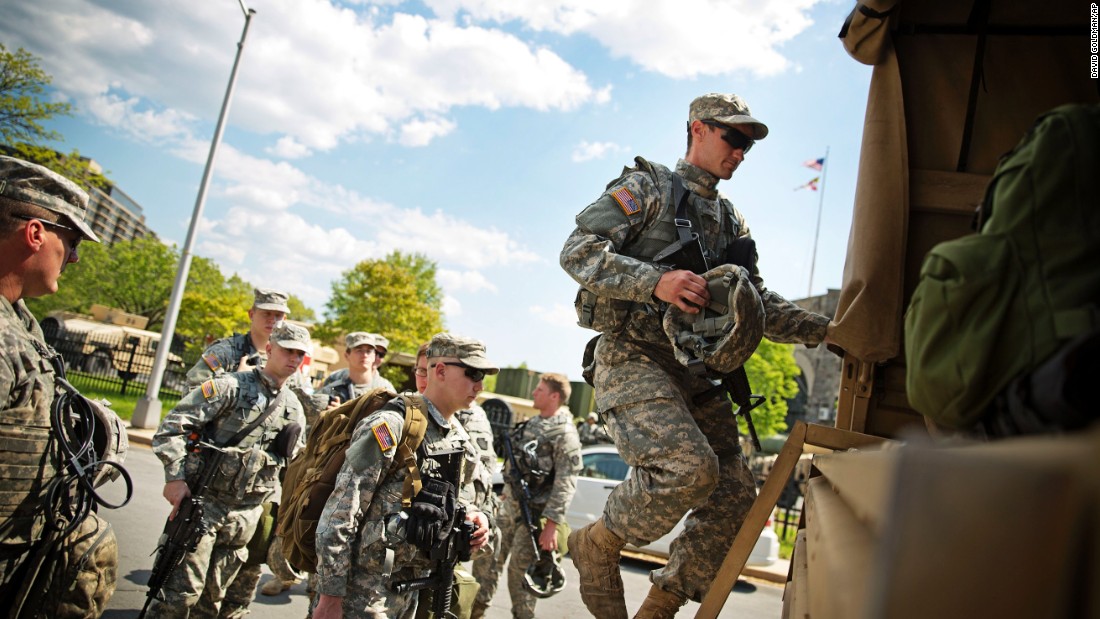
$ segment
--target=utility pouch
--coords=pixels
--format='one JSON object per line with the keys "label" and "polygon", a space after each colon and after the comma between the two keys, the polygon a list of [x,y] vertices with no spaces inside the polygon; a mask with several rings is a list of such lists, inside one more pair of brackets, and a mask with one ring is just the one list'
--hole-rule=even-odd
{"label": "utility pouch", "polygon": [[579,326],[605,333],[619,331],[626,323],[629,312],[633,305],[631,301],[603,297],[582,287],[578,291],[575,301],[575,309],[577,314]]}

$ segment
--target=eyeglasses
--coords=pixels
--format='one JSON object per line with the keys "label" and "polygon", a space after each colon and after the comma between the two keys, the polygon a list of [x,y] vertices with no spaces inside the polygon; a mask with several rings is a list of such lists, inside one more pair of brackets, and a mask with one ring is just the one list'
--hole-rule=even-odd
{"label": "eyeglasses", "polygon": [[479,382],[483,380],[488,373],[484,370],[474,368],[458,362],[438,362],[444,365],[453,366],[464,368],[465,372],[464,372],[467,377],[474,382]]}
{"label": "eyeglasses", "polygon": [[419,377],[426,377],[428,373],[427,368],[416,367],[414,370],[414,374]]}
{"label": "eyeglasses", "polygon": [[722,139],[730,145],[734,149],[740,149],[747,154],[756,142],[737,129],[714,121],[703,121],[703,123],[714,128],[723,129]]}
{"label": "eyeglasses", "polygon": [[15,214],[14,217],[27,221],[38,221],[45,226],[68,231],[76,235],[75,239],[65,242],[69,243],[70,251],[75,254],[79,245],[83,239],[83,234],[75,228],[58,223],[23,214]]}

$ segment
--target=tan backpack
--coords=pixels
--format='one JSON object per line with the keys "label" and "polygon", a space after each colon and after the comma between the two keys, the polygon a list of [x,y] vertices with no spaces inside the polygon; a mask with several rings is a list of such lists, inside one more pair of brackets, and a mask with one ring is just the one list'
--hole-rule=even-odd
{"label": "tan backpack", "polygon": [[[310,432],[305,448],[295,456],[288,466],[284,481],[276,534],[282,539],[283,554],[295,569],[311,573],[316,571],[317,558],[315,541],[318,521],[345,460],[345,456],[353,432],[360,421],[398,396],[385,388],[377,388],[324,413]],[[422,397],[407,393],[401,395],[405,402],[404,426],[394,462],[407,469],[403,498],[407,503],[421,488],[415,454],[424,437],[427,425]]]}

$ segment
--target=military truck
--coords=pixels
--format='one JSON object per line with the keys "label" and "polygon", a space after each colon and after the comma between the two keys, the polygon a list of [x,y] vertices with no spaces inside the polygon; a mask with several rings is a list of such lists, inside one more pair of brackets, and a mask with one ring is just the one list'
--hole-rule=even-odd
{"label": "military truck", "polygon": [[[51,312],[40,321],[47,340],[63,356],[68,371],[79,371],[103,377],[117,377],[125,381],[146,381],[153,368],[157,347],[160,343],[161,333],[145,330],[148,318],[94,303],[90,309],[90,315],[66,311]],[[166,387],[176,390],[184,389],[184,359],[170,352],[163,383]]]}
{"label": "military truck", "polygon": [[[922,268],[934,246],[973,234],[975,217],[1000,161],[1029,131],[1039,116],[1063,104],[1100,104],[1097,78],[1097,4],[1067,0],[860,0],[840,31],[843,45],[855,60],[874,67],[868,99],[852,224],[842,290],[830,337],[845,346],[835,427],[796,423],[695,617],[716,618],[755,541],[804,452],[815,451],[784,599],[783,617],[842,618],[1100,617],[1100,542],[1095,529],[1100,520],[1100,431],[1093,404],[1091,428],[1063,428],[1062,433],[996,439],[943,426],[936,410],[917,411],[914,404],[923,394],[910,392],[909,385],[931,375],[924,365],[907,366],[906,346],[928,335],[903,323],[924,271],[932,278],[941,272]],[[1095,153],[1095,132],[1065,139],[1064,152],[1083,153],[1064,165],[1078,175],[1062,187],[1080,197],[1095,196]],[[1062,234],[1063,243],[1078,243],[1088,233],[1095,239],[1098,204],[1094,198],[1080,201],[1082,217],[1054,225],[1035,221],[1034,236]],[[974,346],[971,331],[940,352],[966,363]],[[994,322],[996,307],[969,307],[968,316]],[[1054,381],[1038,382],[1036,375],[1022,375],[1032,390],[1054,391]],[[1031,290],[1045,290],[1066,283],[1040,280]],[[1083,368],[1095,363],[1096,352],[1081,359]],[[1057,206],[1035,199],[1036,209]]]}

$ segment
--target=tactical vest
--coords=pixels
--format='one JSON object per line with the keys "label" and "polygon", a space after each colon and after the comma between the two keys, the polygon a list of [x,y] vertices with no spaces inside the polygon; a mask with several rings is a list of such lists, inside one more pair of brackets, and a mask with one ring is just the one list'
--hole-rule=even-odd
{"label": "tactical vest", "polygon": [[[630,174],[638,172],[648,173],[660,192],[661,211],[658,217],[645,227],[636,238],[618,249],[618,254],[653,263],[653,258],[678,240],[679,236],[676,215],[677,205],[674,196],[675,183],[685,183],[681,177],[665,167],[648,161],[641,157],[635,157],[636,167],[624,167],[622,174],[607,185],[608,190]],[[574,302],[580,326],[605,333],[618,331],[625,325],[629,313],[640,304],[630,301],[601,296],[581,286]],[[720,263],[725,249],[733,242],[740,230],[740,225],[733,216],[732,210],[721,208],[720,202],[718,215],[720,219],[718,238],[708,243],[704,240],[705,257],[712,266]],[[702,216],[698,213],[697,202],[706,200],[684,187],[690,205],[685,214],[692,228],[702,234]],[[656,312],[660,309],[654,304],[646,304]]]}
{"label": "tactical vest", "polygon": [[[37,322],[30,318],[30,337],[37,341],[28,341],[18,353],[27,379],[7,409],[0,412],[0,448],[5,464],[0,469],[0,540],[8,544],[30,543],[40,537],[44,523],[41,511],[41,501],[36,498],[44,489],[44,484],[57,475],[56,464],[48,454],[47,446],[50,441],[50,406],[55,394],[54,370],[45,354],[50,353]],[[15,308],[15,314],[0,318],[21,321],[30,315],[20,302]],[[5,351],[9,356],[16,351]]]}
{"label": "tactical vest", "polygon": [[[283,398],[282,411],[276,411],[262,424],[247,435],[234,447],[228,448],[217,473],[210,482],[209,493],[232,505],[256,505],[269,499],[280,487],[278,473],[285,462],[273,454],[271,449],[276,437],[283,428],[296,420],[294,414],[296,397],[288,391]],[[232,405],[217,416],[206,428],[204,441],[221,446],[259,416],[279,394],[267,399],[255,374],[248,374],[249,378],[239,377],[236,397]],[[199,471],[200,463],[194,455],[189,455],[187,466],[188,478]],[[212,450],[204,449],[201,454],[209,454]],[[262,396],[263,405],[257,405]],[[239,411],[250,411],[246,415]]]}

